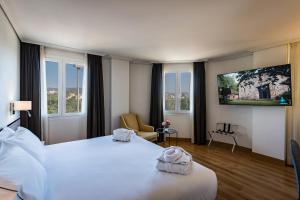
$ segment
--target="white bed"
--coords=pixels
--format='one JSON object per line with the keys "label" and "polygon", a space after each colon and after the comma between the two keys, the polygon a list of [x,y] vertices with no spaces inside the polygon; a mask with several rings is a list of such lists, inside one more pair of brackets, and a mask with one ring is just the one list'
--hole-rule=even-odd
{"label": "white bed", "polygon": [[193,172],[188,176],[167,173],[158,171],[155,167],[156,163],[156,159],[162,149],[161,147],[136,136],[129,143],[113,142],[110,135],[105,137],[71,142],[46,146],[46,161],[45,166],[47,173],[47,184],[48,190],[46,196],[46,200],[97,200],[101,199],[108,200],[116,200],[120,199],[125,200],[162,199],[166,200],[185,199],[201,199],[206,200],[215,199],[217,190],[217,181],[215,173],[211,170],[197,163],[193,162]]}

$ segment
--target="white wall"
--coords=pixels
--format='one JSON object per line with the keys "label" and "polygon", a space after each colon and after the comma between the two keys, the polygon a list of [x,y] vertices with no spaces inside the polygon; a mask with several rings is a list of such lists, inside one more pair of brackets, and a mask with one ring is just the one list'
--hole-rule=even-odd
{"label": "white wall", "polygon": [[[247,56],[230,59],[218,61],[209,61],[206,65],[206,89],[207,111],[207,130],[214,130],[217,122],[225,122],[240,125],[241,127],[240,131],[242,134],[238,139],[238,144],[245,147],[251,148],[252,144],[252,106],[223,105],[219,105],[217,79],[217,75],[220,74],[238,71],[246,69],[251,69],[253,66],[253,59],[252,55]],[[220,135],[216,135],[215,140],[228,143],[232,143],[232,139],[228,137]]]}
{"label": "white wall", "polygon": [[9,106],[10,102],[14,101],[19,100],[20,89],[19,85],[20,81],[20,61],[19,63],[20,57],[20,44],[19,40],[9,22],[0,8],[0,81],[1,85],[0,94],[0,127],[4,127],[19,117],[19,113],[12,115],[10,112]]}
{"label": "white wall", "polygon": [[111,129],[113,130],[120,127],[120,115],[124,113],[128,113],[129,111],[129,61],[114,59],[112,59],[111,62]]}
{"label": "white wall", "polygon": [[104,95],[104,100],[105,118],[105,135],[107,135],[111,134],[111,59],[108,57],[104,57],[102,58],[103,72],[103,77]]}
{"label": "white wall", "polygon": [[[178,132],[178,138],[192,138],[193,128],[193,121],[190,114],[166,114],[165,112],[164,117],[164,119],[167,120],[167,119],[171,121],[171,128],[173,128],[177,130]],[[175,135],[171,135],[171,137],[175,137]]]}
{"label": "white wall", "polygon": [[130,63],[130,81],[129,79],[130,85],[130,112],[137,113],[145,123],[149,124],[150,106],[151,85],[151,81],[152,65],[150,64],[136,64]]}
{"label": "white wall", "polygon": [[58,143],[72,141],[76,140],[85,139],[86,137],[86,116],[82,116],[78,115],[80,116],[75,116],[55,117],[50,117],[48,120],[48,133],[49,131],[48,138],[49,144],[53,144]]}
{"label": "white wall", "polygon": [[[224,105],[219,105],[218,100],[218,96],[216,75],[218,74],[237,71],[247,69],[261,67],[284,64],[287,63],[287,46],[285,45],[260,51],[254,52],[252,56],[248,56],[219,61],[209,61],[206,66],[206,74],[207,116],[208,130],[214,129],[216,122],[228,122],[242,126],[241,131],[243,135],[238,138],[239,145],[249,148],[254,152],[272,157],[282,160],[284,160],[285,150],[285,107],[270,107],[248,106]],[[231,139],[225,136],[219,135],[215,137],[215,140],[227,143],[232,143]]]}
{"label": "white wall", "polygon": [[81,61],[86,62],[86,55],[83,53],[74,52],[66,50],[54,48],[49,47],[45,47],[45,53],[46,57],[51,57],[61,59],[68,59],[77,61]]}
{"label": "white wall", "polygon": [[[285,107],[253,107],[253,122],[252,151],[261,154],[276,158],[281,160],[285,160]],[[268,66],[284,64],[288,63],[288,47],[289,46],[285,45],[260,51],[254,53],[253,60],[254,66]]]}

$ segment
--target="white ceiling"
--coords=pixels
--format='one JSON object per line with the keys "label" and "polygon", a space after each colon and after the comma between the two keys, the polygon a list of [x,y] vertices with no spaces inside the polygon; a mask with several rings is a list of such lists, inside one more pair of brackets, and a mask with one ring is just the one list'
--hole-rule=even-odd
{"label": "white ceiling", "polygon": [[85,51],[103,53],[137,59],[153,61],[171,61],[194,60],[215,57],[228,54],[296,40],[300,39],[300,0],[294,0],[25,0],[0,0],[1,4],[9,17],[21,40],[67,47]]}

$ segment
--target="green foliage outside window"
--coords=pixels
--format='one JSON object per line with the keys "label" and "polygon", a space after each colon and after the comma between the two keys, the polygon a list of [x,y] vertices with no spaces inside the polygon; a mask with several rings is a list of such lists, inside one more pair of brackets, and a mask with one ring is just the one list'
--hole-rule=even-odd
{"label": "green foliage outside window", "polygon": [[166,110],[170,111],[175,110],[175,99],[167,98],[165,101],[165,110]]}
{"label": "green foliage outside window", "polygon": [[72,113],[81,112],[81,101],[80,97],[78,101],[77,97],[78,99],[78,94],[74,92],[72,90],[67,92],[66,107],[66,113]]}
{"label": "green foliage outside window", "polygon": [[190,98],[186,96],[182,96],[180,106],[180,110],[187,110],[185,111],[190,110]]}
{"label": "green foliage outside window", "polygon": [[47,95],[48,107],[48,114],[57,114],[58,112],[58,93],[49,93],[49,91]]}

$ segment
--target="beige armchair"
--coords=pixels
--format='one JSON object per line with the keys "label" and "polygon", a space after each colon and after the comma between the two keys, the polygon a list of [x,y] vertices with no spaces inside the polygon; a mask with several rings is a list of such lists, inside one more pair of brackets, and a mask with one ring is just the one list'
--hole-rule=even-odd
{"label": "beige armchair", "polygon": [[127,113],[129,114],[123,114],[121,115],[120,124],[122,128],[130,129],[134,130],[137,134],[138,135],[149,141],[157,141],[157,134],[154,130],[154,127],[147,125],[146,125],[142,122],[137,114],[131,113]]}

